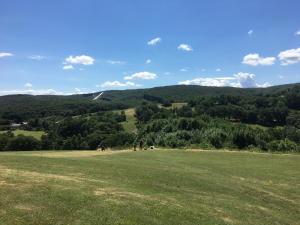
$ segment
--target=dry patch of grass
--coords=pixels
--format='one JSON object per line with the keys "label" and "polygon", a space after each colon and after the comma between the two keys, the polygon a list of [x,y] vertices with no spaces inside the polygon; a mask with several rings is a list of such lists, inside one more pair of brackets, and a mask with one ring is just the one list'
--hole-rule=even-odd
{"label": "dry patch of grass", "polygon": [[109,201],[121,203],[125,203],[119,199],[131,199],[134,201],[148,201],[155,202],[159,204],[168,206],[183,207],[175,200],[177,199],[167,197],[151,195],[147,195],[139,193],[128,191],[123,190],[118,188],[106,187],[108,188],[98,188],[94,191],[94,195],[97,196],[101,196],[105,198]]}
{"label": "dry patch of grass", "polygon": [[37,209],[38,208],[32,205],[26,204],[18,204],[14,206],[15,209],[27,211],[32,211]]}
{"label": "dry patch of grass", "polygon": [[[20,155],[29,156],[43,157],[52,158],[81,158],[99,156],[103,156],[117,154],[128,153],[133,151],[131,150],[120,150],[116,151],[112,150],[108,151],[101,151],[91,150],[89,151],[49,151],[29,152],[21,152],[17,153]],[[2,153],[6,155],[12,154],[12,155],[16,153]]]}
{"label": "dry patch of grass", "polygon": [[[74,174],[62,175],[47,173],[36,172],[24,170],[11,169],[0,165],[0,179],[3,178],[23,177],[23,180],[38,183],[45,183],[49,180],[56,180],[80,183],[82,183],[87,181],[92,182],[97,182],[104,183],[107,181],[95,179],[90,179],[83,176],[78,176],[81,174]],[[14,185],[9,183],[4,180],[0,180],[0,186],[3,185]]]}
{"label": "dry patch of grass", "polygon": [[20,170],[7,168],[3,166],[0,166],[0,172],[2,176],[8,177],[19,176],[26,177],[26,179],[34,179],[35,181],[49,179],[55,179],[67,181],[80,182],[79,178],[74,177],[70,176],[63,175],[49,174],[37,172],[28,171],[24,170]]}
{"label": "dry patch of grass", "polygon": [[215,211],[214,215],[218,218],[219,218],[225,222],[225,223],[230,224],[239,224],[239,221],[233,218],[232,215],[230,215],[224,211],[224,210],[220,208],[216,208]]}
{"label": "dry patch of grass", "polygon": [[107,196],[124,197],[130,197],[144,199],[151,199],[151,196],[149,196],[137,193],[125,191],[119,190],[115,188],[99,188],[93,193],[97,196]]}

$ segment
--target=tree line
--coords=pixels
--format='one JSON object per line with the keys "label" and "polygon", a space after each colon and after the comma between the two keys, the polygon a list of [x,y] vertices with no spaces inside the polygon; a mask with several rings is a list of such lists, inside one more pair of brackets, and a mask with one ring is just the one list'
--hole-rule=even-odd
{"label": "tree line", "polygon": [[[100,146],[111,148],[126,148],[136,146],[146,147],[154,145],[159,147],[174,148],[205,148],[256,149],[264,151],[299,151],[300,139],[300,86],[295,86],[287,89],[281,89],[273,93],[260,93],[243,95],[233,94],[207,95],[193,96],[180,108],[172,108],[172,101],[167,97],[156,96],[146,92],[142,95],[143,101],[136,104],[135,115],[137,131],[125,130],[122,123],[128,119],[123,111],[115,109],[124,108],[122,104],[86,104],[87,108],[72,107],[78,99],[72,100],[72,104],[65,108],[59,113],[50,113],[46,115],[37,113],[30,116],[30,110],[23,109],[22,113],[25,113],[28,123],[22,126],[25,130],[42,130],[48,133],[39,140],[30,137],[16,136],[11,132],[0,133],[0,150],[25,150],[96,149]],[[13,121],[19,119],[13,115],[12,111],[6,111],[1,115],[0,122],[9,126],[6,120]]]}

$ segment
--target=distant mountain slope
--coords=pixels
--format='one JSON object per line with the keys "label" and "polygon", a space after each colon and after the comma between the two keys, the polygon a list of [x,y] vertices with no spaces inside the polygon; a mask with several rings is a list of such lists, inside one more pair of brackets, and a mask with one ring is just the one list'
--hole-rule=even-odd
{"label": "distant mountain slope", "polygon": [[210,87],[190,85],[178,85],[152,88],[146,89],[124,90],[119,90],[105,91],[100,97],[95,100],[92,100],[101,93],[100,92],[96,93],[77,95],[65,96],[58,96],[48,95],[42,96],[20,95],[0,96],[0,118],[8,119],[11,117],[15,118],[18,114],[21,118],[19,119],[38,117],[50,115],[71,115],[94,111],[109,109],[123,109],[136,106],[142,102],[147,97],[146,99],[161,99],[176,102],[185,102],[199,96],[230,95],[238,95],[243,96],[247,95],[270,94],[279,93],[295,86],[300,86],[300,83],[296,84],[292,84],[269,87],[270,88],[250,88],[246,89],[229,87]]}
{"label": "distant mountain slope", "polygon": [[296,84],[291,84],[275,86],[270,87],[266,88],[245,88],[223,87],[212,87],[193,85],[179,85],[169,86],[157,87],[146,89],[125,90],[121,90],[105,91],[103,95],[104,100],[107,100],[117,102],[125,102],[128,104],[143,99],[145,94],[153,96],[160,97],[164,99],[176,102],[185,102],[196,97],[201,96],[232,95],[239,95],[241,96],[246,95],[269,94],[277,93],[286,90],[295,86],[300,86],[300,82]]}

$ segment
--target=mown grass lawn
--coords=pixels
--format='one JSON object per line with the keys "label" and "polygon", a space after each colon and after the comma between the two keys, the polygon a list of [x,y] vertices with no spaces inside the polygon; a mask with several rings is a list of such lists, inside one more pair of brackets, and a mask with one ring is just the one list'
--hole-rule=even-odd
{"label": "mown grass lawn", "polygon": [[32,152],[0,153],[0,225],[35,224],[39,225],[50,224],[56,225],[123,224],[136,224],[140,225],[161,224],[165,225],[190,224],[271,224],[299,224],[300,218],[300,155],[265,154],[241,152],[173,150],[160,150],[135,152],[130,151],[106,153],[92,151],[66,152]]}
{"label": "mown grass lawn", "polygon": [[123,126],[125,131],[130,132],[137,132],[136,122],[135,113],[135,109],[131,108],[130,109],[126,109],[125,112],[126,117],[126,121],[125,121],[121,123]]}

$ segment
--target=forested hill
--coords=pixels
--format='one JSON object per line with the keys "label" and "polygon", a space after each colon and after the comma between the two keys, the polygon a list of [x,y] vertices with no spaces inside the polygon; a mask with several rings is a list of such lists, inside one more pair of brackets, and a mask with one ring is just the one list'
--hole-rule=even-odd
{"label": "forested hill", "polygon": [[[44,150],[48,149],[59,150],[96,149],[97,147],[126,148],[140,146],[141,149],[150,146],[174,148],[192,147],[201,148],[258,149],[263,151],[300,152],[300,84],[292,84],[267,88],[245,89],[225,87],[175,86],[160,87],[148,89],[117,91],[106,91],[101,93],[67,96],[38,96],[20,95],[0,97],[0,150]],[[18,132],[25,132],[37,131],[45,134],[39,139],[22,135],[14,135]]]}
{"label": "forested hill", "polygon": [[68,116],[114,109],[124,109],[132,107],[135,107],[145,100],[162,104],[172,102],[187,102],[201,96],[218,96],[222,95],[245,96],[270,95],[275,95],[279,96],[288,93],[292,89],[300,89],[300,83],[296,84],[292,84],[269,87],[270,88],[247,88],[247,89],[228,87],[210,87],[191,85],[178,85],[152,88],[146,89],[124,90],[119,90],[105,91],[101,97],[96,100],[92,99],[100,93],[82,94],[83,95],[60,96],[46,95],[42,96],[20,95],[0,96],[0,119],[15,119],[19,117],[20,121],[35,117],[42,117],[56,115]]}
{"label": "forested hill", "polygon": [[223,87],[213,87],[194,85],[177,85],[169,86],[157,87],[146,89],[122,90],[106,91],[104,96],[103,96],[105,100],[110,100],[116,102],[125,102],[134,106],[137,101],[142,100],[148,95],[151,96],[164,99],[173,102],[186,102],[200,96],[216,96],[223,95],[246,96],[252,95],[271,94],[277,94],[283,92],[285,92],[294,87],[300,87],[300,83],[293,84],[289,84],[269,87],[267,88],[245,88]]}

